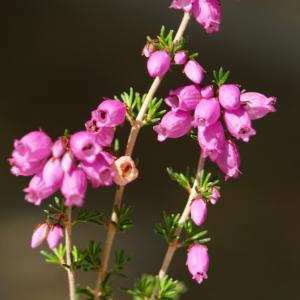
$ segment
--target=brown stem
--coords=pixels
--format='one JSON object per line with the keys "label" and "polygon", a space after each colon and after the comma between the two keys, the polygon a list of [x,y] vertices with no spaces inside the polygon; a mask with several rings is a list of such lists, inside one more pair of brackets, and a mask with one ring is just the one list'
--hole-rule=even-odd
{"label": "brown stem", "polygon": [[[150,102],[154,96],[160,85],[164,77],[156,77],[153,82],[149,90],[141,108],[137,116],[136,120],[133,121],[133,125],[131,129],[126,148],[125,155],[131,156],[133,152],[135,145],[139,132],[143,125],[143,120]],[[107,270],[110,256],[113,243],[117,230],[116,229],[115,223],[117,223],[117,218],[115,212],[114,208],[113,210],[111,217],[111,221],[109,225],[108,224],[108,229],[103,251],[101,258],[101,265],[99,269],[98,275],[94,291],[95,300],[99,299],[100,293],[100,286],[101,282],[105,277]],[[186,29],[190,19],[190,13],[185,13],[179,27],[173,42],[176,43],[181,39]],[[115,195],[114,203],[114,207],[120,208],[123,196],[124,186],[118,186]]]}
{"label": "brown stem", "polygon": [[[192,202],[196,195],[197,189],[198,184],[200,179],[201,173],[204,167],[205,162],[205,158],[201,155],[200,156],[196,173],[196,177],[194,181],[193,186],[191,190],[185,207],[181,215],[179,222],[179,226],[175,232],[176,237],[173,242],[169,244],[168,248],[166,253],[161,267],[158,276],[160,282],[166,275],[174,255],[177,249],[179,239],[183,229],[184,224],[188,219],[190,214],[191,206]],[[154,300],[159,288],[159,282],[157,282],[152,294],[150,300]]]}

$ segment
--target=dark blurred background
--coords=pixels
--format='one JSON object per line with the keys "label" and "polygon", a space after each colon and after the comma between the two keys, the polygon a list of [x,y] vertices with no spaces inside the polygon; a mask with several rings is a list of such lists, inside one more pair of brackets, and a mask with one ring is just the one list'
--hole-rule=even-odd
{"label": "dark blurred background", "polygon": [[[0,233],[1,239],[0,298],[4,300],[50,300],[67,298],[66,274],[57,267],[45,264],[38,250],[31,250],[29,245],[33,227],[44,218],[41,209],[25,203],[22,191],[29,179],[10,176],[7,160],[12,148],[13,140],[32,130],[42,128],[54,137],[61,135],[66,127],[72,132],[82,129],[84,123],[103,96],[114,96],[132,87],[141,92],[146,92],[151,82],[146,72],[145,59],[139,56],[147,35],[156,36],[162,24],[176,29],[183,13],[168,9],[170,1],[154,0],[64,0],[40,1],[3,1],[0,14],[1,46],[1,85],[0,89],[1,109],[1,188]],[[200,287],[192,280],[185,267],[186,251],[178,251],[170,269],[170,275],[187,283],[188,291],[182,299],[227,299],[234,300],[271,299],[299,300],[300,264],[299,254],[300,248],[299,223],[300,200],[298,194],[299,140],[299,56],[300,2],[296,0],[285,1],[275,0],[227,0],[222,2],[223,19],[221,33],[209,36],[193,20],[186,33],[188,48],[199,53],[199,60],[208,72],[206,78],[211,79],[211,71],[222,66],[231,71],[231,81],[240,83],[247,90],[278,96],[278,112],[254,123],[258,134],[247,144],[240,144],[243,176],[238,180],[222,183],[222,199],[218,205],[210,208],[206,226],[213,241],[209,244],[211,260],[209,279]],[[198,146],[188,138],[158,144],[152,128],[144,128],[141,133],[134,154],[140,161],[140,178],[126,189],[125,202],[136,207],[132,216],[136,225],[133,229],[118,237],[116,245],[123,248],[134,258],[127,269],[129,280],[120,282],[123,287],[131,287],[134,278],[145,272],[155,274],[159,269],[166,247],[163,241],[153,233],[153,224],[161,220],[163,209],[173,213],[182,210],[186,199],[184,191],[168,178],[165,168],[171,166],[181,171],[187,165],[196,166]],[[89,191],[86,202],[89,208],[103,208],[110,213],[114,188],[103,188]],[[75,239],[82,247],[92,238],[104,238],[104,232],[95,226],[83,225],[75,229]],[[164,81],[157,95],[165,96],[169,89],[187,82],[177,68]],[[93,285],[95,274],[88,276],[79,272],[79,281]],[[124,142],[128,133],[128,127],[118,132]],[[222,176],[211,164],[208,169],[216,170],[218,176]],[[119,295],[117,299],[130,299],[124,295]]]}

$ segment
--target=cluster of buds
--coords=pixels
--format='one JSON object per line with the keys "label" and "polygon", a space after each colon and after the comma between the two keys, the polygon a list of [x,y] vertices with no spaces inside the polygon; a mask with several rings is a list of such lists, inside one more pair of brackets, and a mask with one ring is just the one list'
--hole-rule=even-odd
{"label": "cluster of buds", "polygon": [[[165,99],[165,103],[172,108],[168,113],[166,113],[159,124],[153,128],[157,132],[159,141],[163,141],[168,138],[178,138],[187,134],[193,127],[198,129],[198,141],[203,153],[204,157],[208,157],[220,167],[227,177],[236,177],[239,175],[240,159],[238,149],[232,138],[247,142],[256,133],[252,126],[252,121],[263,117],[270,112],[275,112],[274,104],[276,103],[276,98],[272,97],[267,97],[260,93],[248,92],[241,93],[239,86],[234,84],[223,84],[216,91],[212,85],[205,86],[193,85],[184,86],[170,91],[169,95]],[[224,130],[223,122],[226,124],[227,131]]]}
{"label": "cluster of buds", "polygon": [[77,132],[71,135],[66,135],[60,138],[53,143],[50,137],[44,131],[34,131],[27,134],[19,140],[15,141],[12,156],[9,160],[11,166],[11,171],[14,175],[29,176],[33,176],[28,187],[24,189],[26,201],[39,206],[43,200],[60,190],[64,197],[66,206],[76,206],[80,207],[83,205],[88,179],[94,188],[101,186],[108,186],[114,183],[123,185],[133,180],[137,177],[137,171],[130,157],[122,157],[117,159],[110,150],[114,137],[115,128],[124,122],[126,114],[126,106],[120,101],[107,99],[103,101],[93,113],[91,120],[86,123],[86,130]]}
{"label": "cluster of buds", "polygon": [[178,9],[193,14],[196,20],[206,31],[209,34],[219,31],[221,20],[221,11],[220,6],[218,0],[173,0],[170,7],[174,9]]}

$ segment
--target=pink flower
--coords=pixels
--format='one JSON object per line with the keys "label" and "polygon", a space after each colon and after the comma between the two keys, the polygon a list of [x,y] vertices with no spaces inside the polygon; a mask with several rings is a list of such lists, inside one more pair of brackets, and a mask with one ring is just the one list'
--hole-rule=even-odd
{"label": "pink flower", "polygon": [[199,226],[203,225],[207,217],[207,204],[201,199],[194,199],[191,206],[191,217],[194,222],[197,226]]}
{"label": "pink flower", "polygon": [[113,183],[114,169],[113,171],[112,164],[113,160],[111,161],[107,161],[106,157],[100,153],[97,158],[96,161],[90,164],[83,163],[81,166],[82,169],[86,174],[88,178],[91,182],[93,187],[105,186],[109,186]]}
{"label": "pink flower", "polygon": [[154,126],[154,130],[158,133],[158,141],[162,142],[168,138],[178,138],[182,136],[183,136],[189,132],[192,126],[191,124],[193,119],[189,112],[179,111],[175,112],[173,111],[169,111],[169,112],[165,114],[161,120],[160,124]]}
{"label": "pink flower", "polygon": [[162,77],[167,73],[170,68],[171,63],[171,59],[168,52],[164,50],[159,50],[161,51],[156,51],[151,54],[148,60],[147,65],[148,72],[151,77]]}
{"label": "pink flower", "polygon": [[53,249],[57,247],[60,243],[64,235],[64,231],[62,226],[59,224],[54,224],[50,229],[47,238],[47,242],[50,249]]}
{"label": "pink flower", "polygon": [[183,65],[187,62],[188,56],[188,52],[184,50],[183,50],[176,52],[176,53],[174,57],[174,61],[176,65]]}
{"label": "pink flower", "polygon": [[201,97],[203,98],[210,99],[208,98],[213,98],[214,96],[214,89],[212,85],[210,85],[203,87],[201,90]]}
{"label": "pink flower", "polygon": [[208,99],[202,99],[195,109],[195,113],[194,115],[195,119],[194,122],[194,126],[198,127],[201,126],[206,126],[204,127],[210,126],[216,122],[220,117],[220,106],[218,100],[215,98],[212,98]]}
{"label": "pink flower", "polygon": [[170,8],[181,10],[184,10],[186,12],[190,12],[192,9],[193,3],[197,0],[173,0],[171,4]]}
{"label": "pink flower", "polygon": [[218,157],[216,161],[217,164],[222,171],[226,174],[226,178],[236,178],[239,176],[240,172],[239,167],[240,169],[240,157],[238,149],[236,145],[230,140],[226,141],[222,152]]}
{"label": "pink flower", "polygon": [[81,131],[72,135],[70,141],[70,146],[72,151],[77,159],[84,162],[91,163],[95,160],[98,154],[101,150],[101,147],[97,144],[95,139],[95,135],[90,132],[85,131]]}
{"label": "pink flower", "polygon": [[142,51],[142,55],[143,55],[148,58],[149,58],[151,54],[155,51],[155,48],[151,42],[147,42]]}
{"label": "pink flower", "polygon": [[198,141],[201,148],[203,152],[204,157],[205,157],[209,156],[212,161],[215,161],[220,153],[222,152],[224,146],[225,138],[224,130],[222,125],[220,121],[217,121],[217,122],[210,126],[206,127],[199,127],[198,132]]}
{"label": "pink flower", "polygon": [[220,195],[221,197],[219,189],[215,187],[213,187],[211,193],[211,197],[210,195],[209,200],[212,204],[216,204],[219,201]]}
{"label": "pink flower", "polygon": [[77,168],[70,172],[65,174],[63,182],[61,187],[61,191],[65,198],[65,205],[68,206],[76,206],[81,207],[83,204],[83,202],[87,187],[87,179],[85,174],[82,169]]}
{"label": "pink flower", "polygon": [[240,90],[238,86],[233,84],[223,84],[219,89],[219,101],[223,108],[227,110],[234,110],[239,108],[240,106],[240,94],[241,96]]}
{"label": "pink flower", "polygon": [[248,93],[243,93],[241,96],[241,102],[245,109],[248,113],[251,120],[253,120],[261,118],[268,114],[270,112],[276,112],[276,108],[275,110],[274,106],[276,103],[276,98],[274,97],[267,97],[264,95],[259,93],[253,92],[246,92]]}
{"label": "pink flower", "polygon": [[51,187],[55,189],[59,188],[62,182],[64,174],[64,172],[62,168],[61,163],[59,158],[52,158],[48,160],[43,169],[43,179],[47,187]]}
{"label": "pink flower", "polygon": [[189,60],[186,64],[184,68],[183,72],[187,77],[189,79],[194,83],[196,84],[200,84],[203,80],[205,75],[205,71],[202,67],[197,61],[193,60]]}
{"label": "pink flower", "polygon": [[181,110],[186,111],[190,111],[195,109],[197,105],[200,101],[201,96],[200,95],[200,88],[195,85],[190,85],[188,86],[180,87],[174,90],[170,91],[170,95],[166,98],[165,99],[166,104],[170,106],[174,111]]}
{"label": "pink flower", "polygon": [[44,180],[41,172],[37,174],[31,179],[31,180],[28,187],[23,190],[26,193],[25,198],[26,201],[35,205],[40,205],[42,201],[43,200],[49,197],[54,193],[57,191],[58,187],[54,186],[47,186]]}
{"label": "pink flower", "polygon": [[199,244],[193,244],[188,250],[187,261],[186,263],[189,271],[192,275],[194,280],[195,280],[200,284],[201,284],[203,280],[208,278],[207,274],[209,266],[209,259],[208,250],[206,246]]}
{"label": "pink flower", "polygon": [[221,10],[219,5],[218,0],[196,0],[193,6],[193,12],[194,16],[199,24],[204,27],[204,28],[208,34],[214,33],[219,31],[219,29],[221,21]]}
{"label": "pink flower", "polygon": [[225,111],[224,114],[225,123],[226,123],[228,130],[231,134],[235,138],[243,140],[244,142],[248,142],[251,136],[255,135],[257,133],[256,132],[252,127],[251,121],[247,112],[241,106],[239,109],[232,111]]}
{"label": "pink flower", "polygon": [[114,181],[116,184],[120,186],[124,186],[134,180],[138,177],[138,170],[136,167],[134,162],[130,156],[122,156],[116,160],[113,166],[114,170],[115,170],[114,175]]}
{"label": "pink flower", "polygon": [[107,147],[111,146],[114,136],[115,131],[114,127],[107,127],[99,126],[97,125],[97,121],[93,119],[92,119],[87,122],[86,122],[85,126],[87,131],[94,133],[96,138],[96,142],[102,147]]}
{"label": "pink flower", "polygon": [[32,236],[31,243],[31,248],[35,248],[41,245],[46,239],[49,231],[49,227],[47,223],[43,223],[38,225],[37,226],[34,231]]}
{"label": "pink flower", "polygon": [[56,141],[55,141],[52,147],[52,153],[53,157],[58,158],[60,158],[65,152],[65,145],[63,139],[64,138],[60,138]]}
{"label": "pink flower", "polygon": [[61,160],[61,166],[63,170],[65,173],[69,173],[75,166],[75,159],[73,154],[69,151],[65,153]]}
{"label": "pink flower", "polygon": [[49,136],[45,133],[41,131],[34,131],[27,134],[19,140],[15,140],[14,145],[14,150],[12,156],[9,160],[11,167],[11,172],[16,176],[30,176],[35,174],[39,172],[43,167],[47,158],[48,158],[51,152],[52,141]]}
{"label": "pink flower", "polygon": [[125,122],[126,112],[126,108],[125,104],[120,101],[111,99],[107,99],[102,102],[95,111],[92,112],[92,118],[97,121],[97,126],[100,127],[115,127],[120,125]]}

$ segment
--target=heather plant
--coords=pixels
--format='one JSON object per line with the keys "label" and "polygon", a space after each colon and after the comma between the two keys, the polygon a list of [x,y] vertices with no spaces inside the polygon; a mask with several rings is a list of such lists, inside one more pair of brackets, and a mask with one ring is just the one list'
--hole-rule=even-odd
{"label": "heather plant", "polygon": [[[69,299],[114,299],[114,291],[119,288],[114,286],[111,279],[116,276],[125,276],[124,269],[130,260],[122,249],[116,251],[112,260],[112,247],[117,233],[126,231],[134,225],[129,215],[133,209],[123,203],[123,196],[126,185],[134,181],[143,170],[138,170],[132,155],[140,130],[145,126],[152,126],[159,142],[164,142],[168,139],[175,139],[188,135],[193,139],[199,151],[196,169],[190,168],[183,172],[178,172],[170,168],[166,169],[170,178],[179,184],[188,194],[185,207],[181,213],[163,214],[163,221],[155,226],[155,232],[166,241],[167,249],[157,274],[143,274],[129,287],[122,290],[136,300],[143,299],[177,299],[186,291],[186,286],[169,275],[168,270],[176,251],[182,248],[187,252],[186,266],[192,278],[200,284],[208,278],[209,261],[208,244],[210,240],[204,227],[209,205],[215,205],[220,199],[220,185],[222,180],[203,168],[207,159],[216,164],[224,174],[226,179],[238,178],[240,174],[240,156],[237,141],[248,142],[256,133],[252,123],[274,111],[275,98],[266,96],[257,92],[248,92],[238,84],[229,82],[229,72],[221,68],[210,73],[196,60],[197,54],[187,49],[184,34],[188,24],[193,17],[209,35],[219,31],[221,22],[221,6],[217,0],[173,0],[170,8],[183,11],[183,17],[176,34],[173,30],[167,31],[164,26],[155,38],[148,37],[142,53],[146,57],[149,76],[155,79],[146,94],[137,93],[133,88],[110,99],[105,98],[91,113],[91,117],[83,126],[82,131],[71,133],[66,130],[63,135],[53,141],[42,129],[28,133],[14,143],[14,149],[9,160],[12,175],[32,177],[24,190],[26,202],[38,206],[46,200],[49,207],[44,210],[45,216],[40,224],[36,225],[31,238],[31,247],[36,248],[46,242],[49,249],[41,251],[47,262],[61,266],[67,273],[69,285]],[[100,207],[98,211],[89,211],[84,207],[88,184],[93,188],[116,185],[111,217],[107,221]],[[104,241],[93,240],[82,250],[72,242],[72,227],[88,222],[106,228],[106,237]],[[172,68],[179,68],[190,83],[184,86],[170,88],[170,92],[162,98],[155,95],[164,78]],[[124,155],[119,154],[118,128],[127,121],[131,128]],[[76,282],[76,270],[96,271],[95,284],[85,287]]]}

